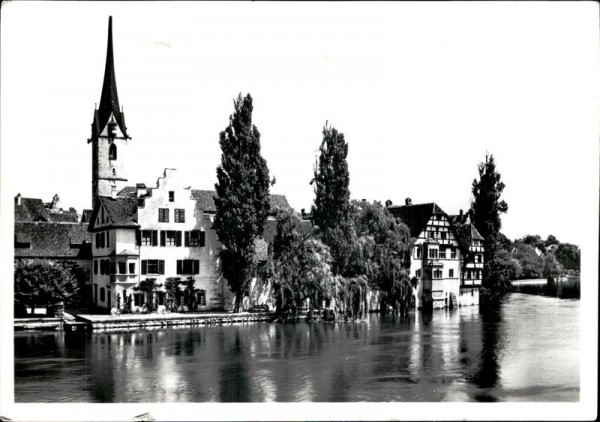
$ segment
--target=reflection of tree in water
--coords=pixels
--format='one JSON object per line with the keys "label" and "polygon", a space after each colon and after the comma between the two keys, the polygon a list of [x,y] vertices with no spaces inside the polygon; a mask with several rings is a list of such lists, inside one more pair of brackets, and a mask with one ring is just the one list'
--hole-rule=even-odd
{"label": "reflection of tree in water", "polygon": [[[499,330],[501,321],[501,312],[500,305],[491,309],[486,309],[482,308],[480,311],[481,331],[481,351],[479,355],[479,361],[475,373],[468,377],[470,382],[481,389],[491,389],[497,385],[499,380],[499,365],[498,361],[500,349],[504,346],[502,340]],[[477,394],[474,398],[478,401],[495,401],[498,399],[488,391],[482,394]]]}
{"label": "reflection of tree in water", "polygon": [[239,330],[236,329],[233,334],[233,344],[228,344],[231,340],[232,333],[219,330],[219,348],[223,353],[221,367],[219,371],[219,385],[220,401],[225,402],[246,402],[250,400],[250,386],[248,376],[248,370],[245,359],[249,352],[245,346]]}

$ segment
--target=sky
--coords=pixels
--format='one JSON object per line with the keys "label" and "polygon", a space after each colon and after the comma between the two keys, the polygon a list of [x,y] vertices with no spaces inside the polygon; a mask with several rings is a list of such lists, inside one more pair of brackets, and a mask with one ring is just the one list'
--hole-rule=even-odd
{"label": "sky", "polygon": [[130,183],[153,185],[166,167],[173,168],[195,189],[213,189],[220,160],[219,133],[226,128],[237,93],[250,93],[254,100],[253,121],[261,133],[262,152],[276,181],[271,193],[285,194],[295,210],[310,209],[315,193],[309,184],[326,121],[345,135],[348,144],[351,198],[403,203],[408,196],[414,203],[435,202],[450,215],[470,207],[472,183],[487,152],[493,154],[506,187],[503,196],[510,209],[503,217],[503,231],[511,240],[528,234],[555,235],[560,241],[581,244],[589,237],[590,222],[598,220],[600,58],[599,54],[598,5],[594,2],[303,3],[131,2],[9,2],[2,5],[1,46],[1,131],[2,187],[6,204],[16,193],[49,201],[58,192],[63,206],[82,210],[91,206],[91,145],[87,143],[95,104],[99,102],[106,54],[108,16],[112,16],[117,87],[132,140],[127,145],[126,173]]}

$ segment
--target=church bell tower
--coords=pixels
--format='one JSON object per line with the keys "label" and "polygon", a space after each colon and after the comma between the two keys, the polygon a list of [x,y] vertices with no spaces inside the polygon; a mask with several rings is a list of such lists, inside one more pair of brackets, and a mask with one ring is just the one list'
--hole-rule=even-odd
{"label": "church bell tower", "polygon": [[130,138],[127,133],[124,114],[119,104],[115,74],[112,37],[112,17],[109,17],[107,50],[105,70],[100,102],[98,108],[94,110],[91,138],[87,141],[92,143],[92,204],[95,209],[98,196],[115,197],[118,189],[122,188],[127,180],[124,176],[123,150]]}

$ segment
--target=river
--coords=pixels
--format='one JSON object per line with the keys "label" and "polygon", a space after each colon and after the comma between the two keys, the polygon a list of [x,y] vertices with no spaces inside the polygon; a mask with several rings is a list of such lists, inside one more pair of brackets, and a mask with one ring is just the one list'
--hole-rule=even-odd
{"label": "river", "polygon": [[365,321],[354,323],[299,323],[293,324],[259,323],[247,325],[169,329],[136,332],[71,335],[60,333],[15,333],[15,402],[22,402],[258,402],[270,401],[289,402],[407,401],[412,402],[469,401],[579,401],[579,341],[580,301],[514,293],[507,296],[498,310],[484,313],[475,307],[436,311],[431,314],[417,312],[406,318],[373,314]]}

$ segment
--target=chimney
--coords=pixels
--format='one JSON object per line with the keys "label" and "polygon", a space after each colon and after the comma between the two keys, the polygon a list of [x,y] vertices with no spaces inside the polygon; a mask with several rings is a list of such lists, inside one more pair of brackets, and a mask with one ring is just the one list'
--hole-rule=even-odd
{"label": "chimney", "polygon": [[301,211],[302,218],[303,217],[305,216],[305,208],[302,208]]}
{"label": "chimney", "polygon": [[463,211],[461,208],[459,211],[459,222],[463,223],[462,222],[463,218]]}
{"label": "chimney", "polygon": [[386,207],[390,207],[393,204],[391,200],[387,199],[389,200],[386,200],[385,205]]}
{"label": "chimney", "polygon": [[50,208],[54,211],[60,210],[59,209],[60,199],[58,195],[59,194],[55,194],[52,199],[51,206]]}
{"label": "chimney", "polygon": [[366,199],[363,198],[361,201],[364,203],[366,202]]}
{"label": "chimney", "polygon": [[409,197],[408,196],[405,200],[405,205],[410,206],[408,205],[412,205],[412,199]]}
{"label": "chimney", "polygon": [[15,203],[16,205],[21,206],[22,204],[21,198],[21,194],[19,192],[15,198]]}

